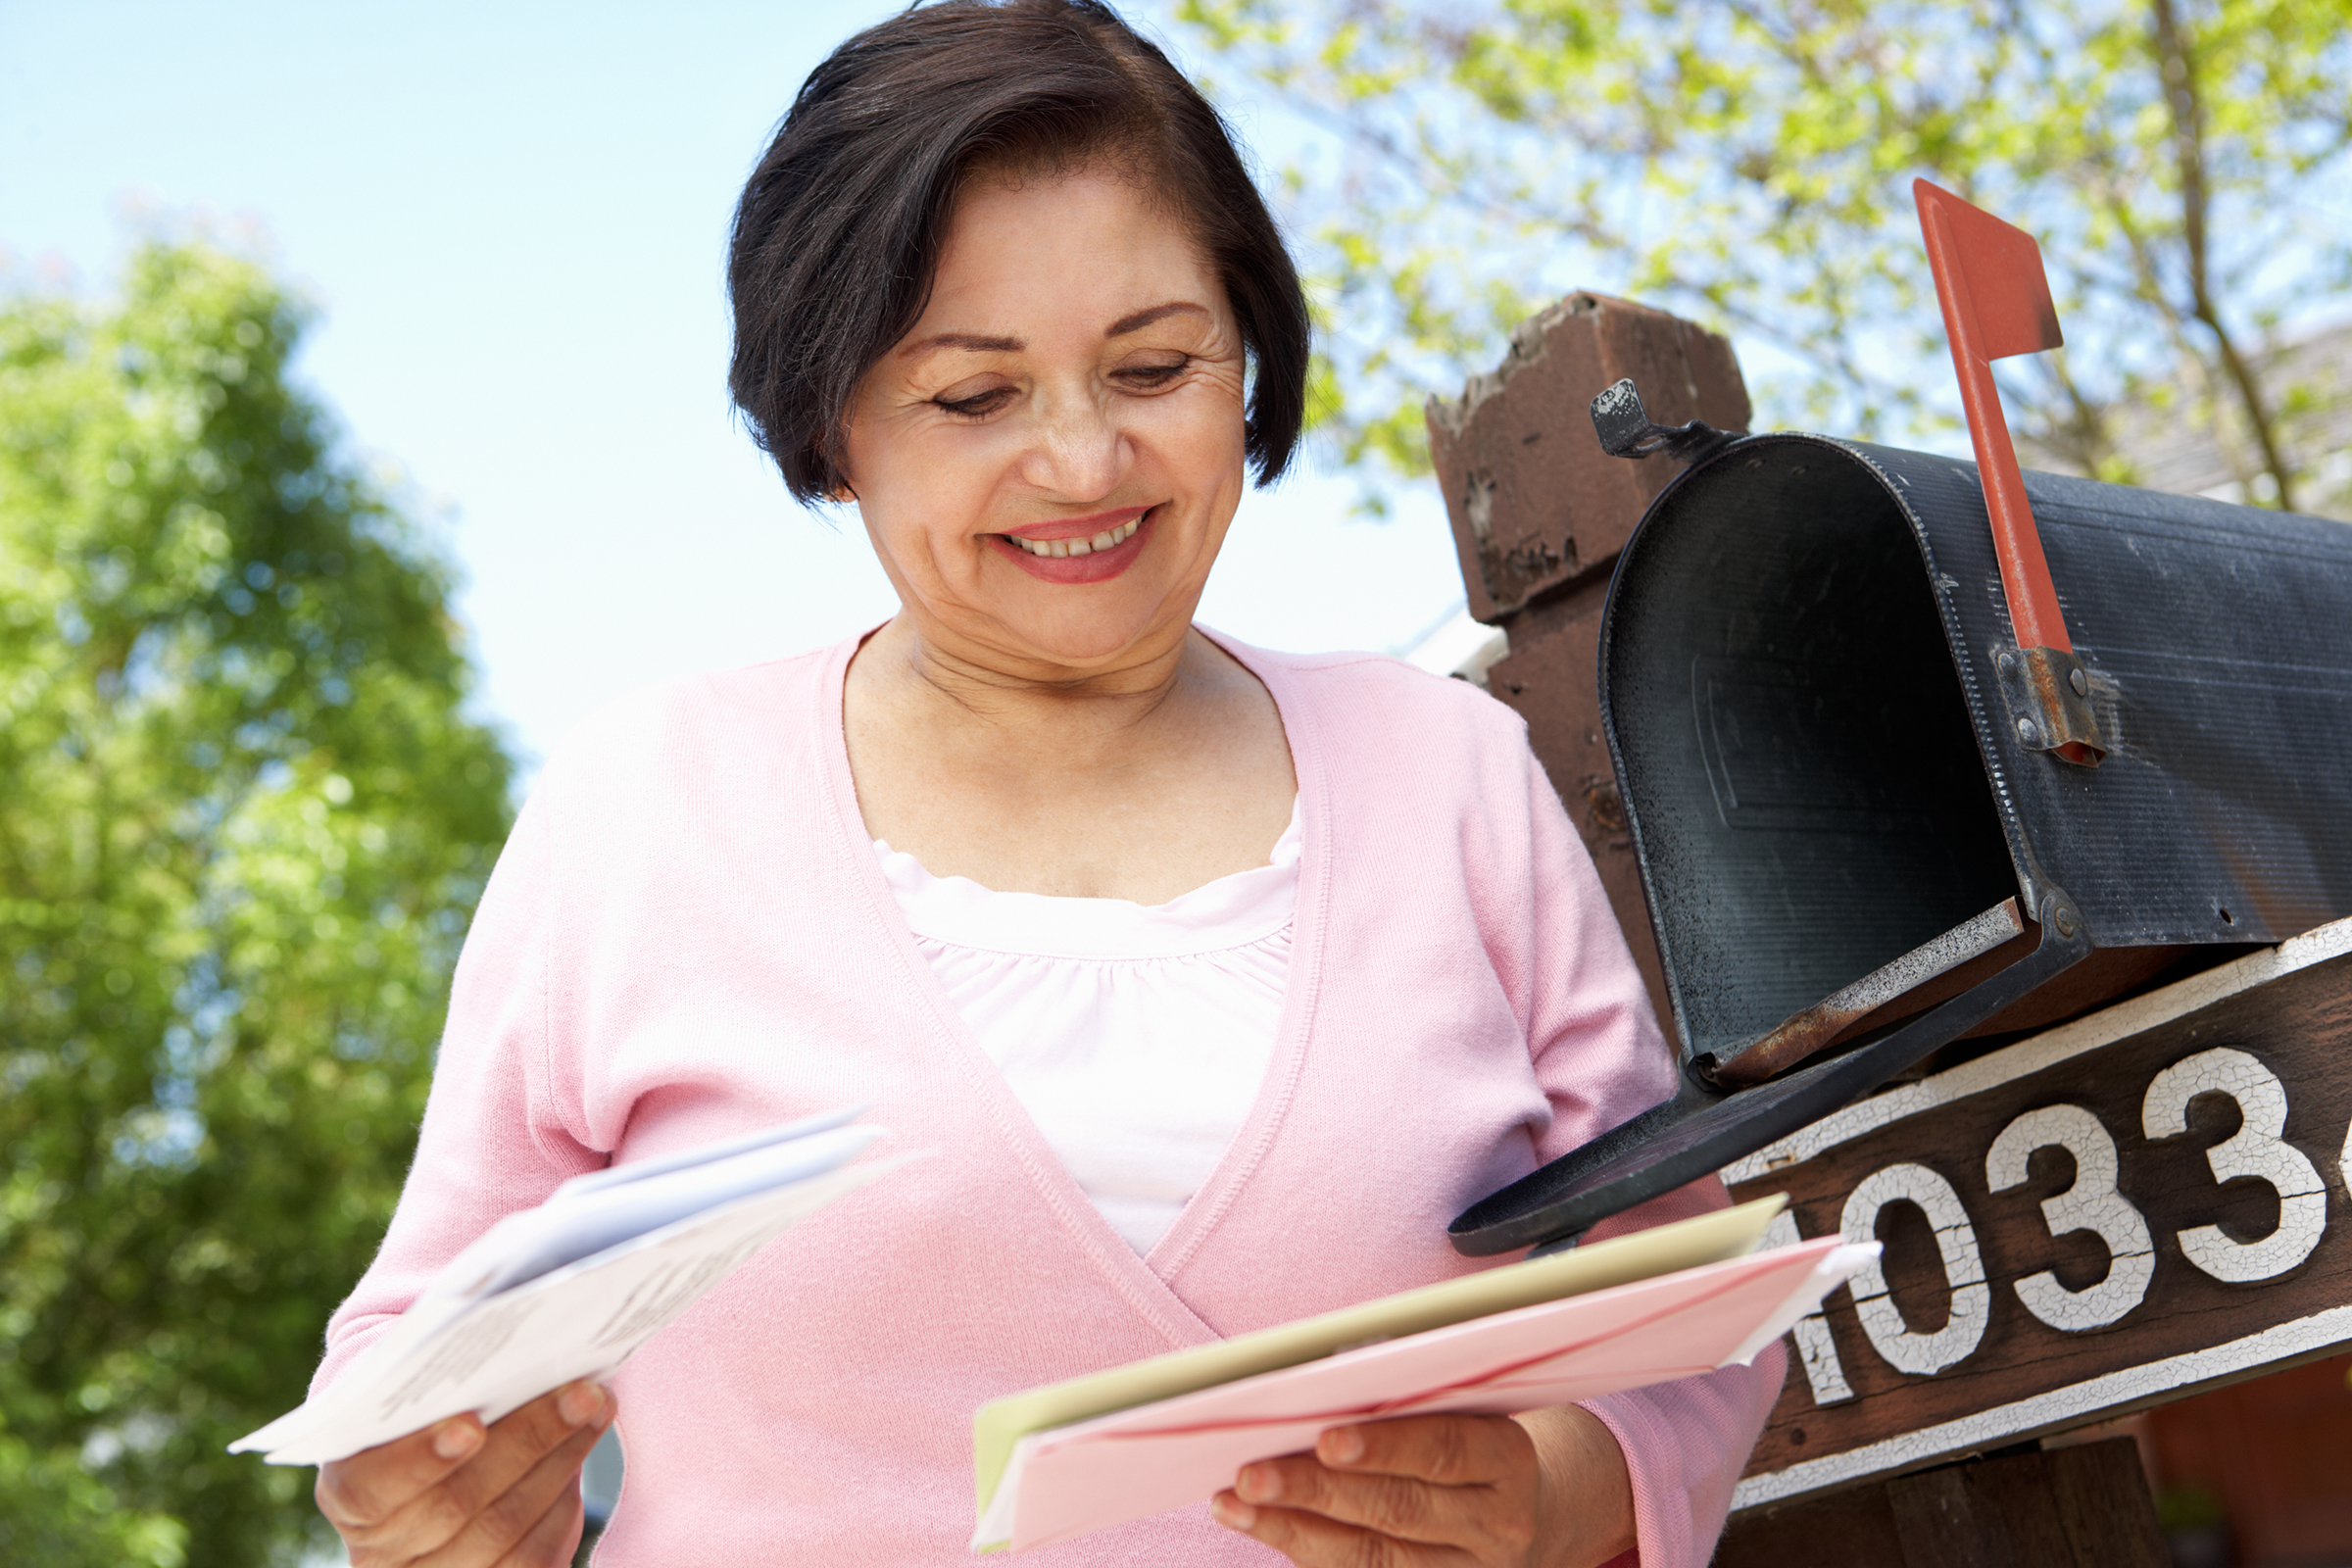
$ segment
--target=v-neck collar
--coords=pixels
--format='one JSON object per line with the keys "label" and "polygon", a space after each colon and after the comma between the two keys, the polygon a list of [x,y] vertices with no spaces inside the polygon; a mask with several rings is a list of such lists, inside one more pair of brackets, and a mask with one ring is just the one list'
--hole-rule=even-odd
{"label": "v-neck collar", "polygon": [[858,808],[848,757],[843,702],[848,665],[871,629],[842,641],[829,654],[809,736],[836,844],[864,909],[931,1016],[933,1038],[1052,1214],[1125,1299],[1176,1348],[1205,1343],[1223,1336],[1195,1313],[1174,1287],[1260,1167],[1284,1125],[1301,1074],[1322,979],[1331,884],[1328,782],[1313,714],[1283,663],[1205,628],[1196,627],[1263,684],[1278,710],[1297,780],[1301,848],[1290,965],[1280,1021],[1267,1069],[1244,1122],[1205,1180],[1149,1254],[1139,1256],[1101,1214],[1052,1149],[945,992],[919,950],[876,858]]}

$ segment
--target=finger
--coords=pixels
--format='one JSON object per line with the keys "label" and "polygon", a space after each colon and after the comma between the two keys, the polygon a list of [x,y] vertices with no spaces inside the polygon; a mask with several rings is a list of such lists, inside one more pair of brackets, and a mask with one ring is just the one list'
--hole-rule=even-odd
{"label": "finger", "polygon": [[444,1545],[418,1558],[418,1568],[486,1568],[505,1559],[536,1528],[550,1507],[577,1491],[580,1468],[605,1427],[600,1421],[581,1428],[520,1475],[505,1492],[485,1502]]}
{"label": "finger", "polygon": [[1271,1546],[1303,1568],[1464,1568],[1475,1560],[1458,1548],[1404,1541],[1311,1513],[1247,1503],[1230,1491],[1218,1494],[1210,1504],[1215,1521]]}
{"label": "finger", "polygon": [[1233,1494],[1244,1504],[1315,1514],[1340,1524],[1413,1543],[1455,1545],[1486,1544],[1494,1534],[1489,1515],[1497,1507],[1498,1490],[1490,1486],[1446,1487],[1402,1476],[1333,1471],[1311,1455],[1295,1455],[1249,1464],[1239,1473]]}
{"label": "finger", "polygon": [[366,1534],[440,1483],[482,1447],[486,1434],[482,1423],[472,1414],[463,1414],[320,1468],[314,1492],[318,1508],[340,1532]]}
{"label": "finger", "polygon": [[[551,1392],[506,1415],[490,1427],[477,1454],[439,1484],[388,1518],[372,1535],[373,1542],[398,1544],[408,1555],[420,1556],[445,1547],[467,1530],[477,1518],[552,1453],[586,1431],[590,1445],[615,1412],[611,1395],[596,1384],[580,1382]],[[514,1528],[516,1536],[537,1516],[536,1510]]]}
{"label": "finger", "polygon": [[444,1488],[457,1529],[506,1494],[545,1459],[584,1432],[597,1433],[611,1421],[614,1404],[609,1392],[592,1382],[569,1384],[515,1409],[490,1427],[487,1441],[476,1458],[451,1477]]}
{"label": "finger", "polygon": [[1396,1418],[1331,1429],[1318,1439],[1315,1455],[1333,1469],[1407,1476],[1446,1486],[1493,1484],[1526,1471],[1536,1459],[1532,1440],[1518,1423],[1501,1416],[1434,1415]]}
{"label": "finger", "polygon": [[584,1526],[584,1506],[576,1486],[561,1493],[533,1526],[498,1563],[496,1568],[567,1568],[576,1550]]}

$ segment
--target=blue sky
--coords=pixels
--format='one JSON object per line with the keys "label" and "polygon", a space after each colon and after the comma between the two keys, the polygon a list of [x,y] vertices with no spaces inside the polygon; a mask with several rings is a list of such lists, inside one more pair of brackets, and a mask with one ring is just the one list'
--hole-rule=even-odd
{"label": "blue sky", "polygon": [[[895,603],[850,514],[832,520],[799,510],[731,417],[726,392],[722,244],[736,187],[807,71],[839,39],[896,8],[854,0],[663,6],[409,3],[398,7],[235,0],[198,6],[105,0],[0,0],[0,242],[14,270],[104,290],[138,214],[203,215],[224,233],[259,232],[276,266],[322,309],[302,371],[343,417],[356,448],[397,474],[416,511],[432,519],[466,577],[461,607],[483,677],[480,702],[530,761],[602,702],[632,685],[816,647],[885,617]],[[1349,517],[1351,482],[1311,470],[1247,502],[1201,616],[1244,639],[1287,648],[1397,647],[1460,600],[1458,573],[1434,489],[1412,486],[1388,523]],[[1244,133],[1283,134],[1263,105],[1228,104]]]}

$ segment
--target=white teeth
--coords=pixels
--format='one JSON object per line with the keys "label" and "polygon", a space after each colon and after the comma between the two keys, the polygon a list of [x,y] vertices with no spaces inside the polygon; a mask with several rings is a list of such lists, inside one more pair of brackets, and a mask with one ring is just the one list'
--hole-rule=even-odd
{"label": "white teeth", "polygon": [[1057,559],[1080,557],[1113,548],[1134,535],[1143,519],[1141,514],[1117,528],[1103,531],[1087,540],[1050,541],[1033,541],[1009,534],[1004,536],[1021,549],[1035,556]]}

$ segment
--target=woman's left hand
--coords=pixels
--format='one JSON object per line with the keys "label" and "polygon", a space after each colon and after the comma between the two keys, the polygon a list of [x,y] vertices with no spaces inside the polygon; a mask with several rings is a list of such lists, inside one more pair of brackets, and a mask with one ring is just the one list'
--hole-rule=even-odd
{"label": "woman's left hand", "polygon": [[1613,1435],[1588,1411],[1568,1406],[1525,1418],[1446,1415],[1398,1418],[1334,1429],[1322,1435],[1313,1452],[1255,1462],[1242,1469],[1233,1490],[1216,1494],[1211,1511],[1220,1523],[1273,1546],[1305,1568],[1575,1568],[1605,1562],[1634,1545],[1630,1482]]}

